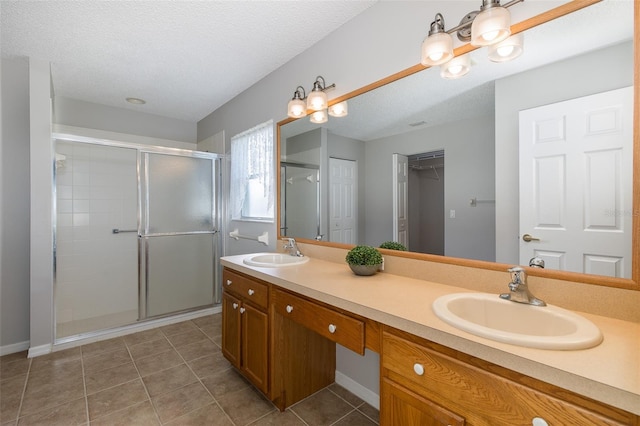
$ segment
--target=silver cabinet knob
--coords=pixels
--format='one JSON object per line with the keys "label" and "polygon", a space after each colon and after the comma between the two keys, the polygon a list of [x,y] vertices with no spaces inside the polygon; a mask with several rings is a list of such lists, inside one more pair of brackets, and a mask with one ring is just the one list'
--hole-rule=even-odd
{"label": "silver cabinet knob", "polygon": [[330,324],[328,327],[329,332],[333,334],[337,329],[337,328],[334,324]]}
{"label": "silver cabinet knob", "polygon": [[291,305],[287,305],[286,308],[287,313],[291,313],[293,310],[293,306]]}
{"label": "silver cabinet knob", "polygon": [[238,308],[238,304],[237,303],[233,303],[232,305],[234,310]]}
{"label": "silver cabinet knob", "polygon": [[232,280],[226,280],[226,285],[228,286],[232,284]]}
{"label": "silver cabinet knob", "polygon": [[249,289],[248,291],[248,295],[251,296],[256,292],[252,289]]}
{"label": "silver cabinet knob", "polygon": [[532,426],[548,426],[548,424],[544,419],[539,417],[536,417],[532,419]]}
{"label": "silver cabinet knob", "polygon": [[243,307],[241,308],[240,309],[240,313],[243,314],[245,312],[245,308]]}
{"label": "silver cabinet knob", "polygon": [[424,368],[422,364],[416,363],[413,367],[414,371],[417,375],[422,376],[424,373]]}

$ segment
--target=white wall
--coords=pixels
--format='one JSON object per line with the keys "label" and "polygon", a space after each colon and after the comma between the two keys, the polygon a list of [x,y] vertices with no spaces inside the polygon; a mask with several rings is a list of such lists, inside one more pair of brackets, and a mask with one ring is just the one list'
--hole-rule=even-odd
{"label": "white wall", "polygon": [[54,122],[60,125],[79,127],[136,135],[194,143],[197,143],[197,128],[196,123],[160,116],[143,112],[144,106],[140,106],[141,111],[136,111],[129,109],[109,106],[57,96],[54,102]]}
{"label": "white wall", "polygon": [[1,175],[0,226],[1,238],[0,279],[0,354],[26,349],[29,341],[29,217],[29,65],[26,59],[1,59],[2,134],[0,171]]}
{"label": "white wall", "polygon": [[633,85],[633,47],[631,41],[613,47],[572,58],[496,81],[495,87],[496,153],[496,221],[497,225],[496,242],[496,261],[504,263],[519,264],[519,202],[518,173],[519,154],[518,147],[518,111]]}

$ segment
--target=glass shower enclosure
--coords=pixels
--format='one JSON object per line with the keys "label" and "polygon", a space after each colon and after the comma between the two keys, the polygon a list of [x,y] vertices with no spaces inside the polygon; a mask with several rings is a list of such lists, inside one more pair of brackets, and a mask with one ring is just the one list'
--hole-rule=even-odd
{"label": "glass shower enclosure", "polygon": [[77,339],[107,329],[124,326],[147,320],[210,307],[220,302],[220,281],[219,258],[221,254],[220,228],[222,163],[219,155],[183,150],[98,141],[82,138],[57,138],[54,143],[56,156],[55,171],[55,290],[56,340],[60,342]]}

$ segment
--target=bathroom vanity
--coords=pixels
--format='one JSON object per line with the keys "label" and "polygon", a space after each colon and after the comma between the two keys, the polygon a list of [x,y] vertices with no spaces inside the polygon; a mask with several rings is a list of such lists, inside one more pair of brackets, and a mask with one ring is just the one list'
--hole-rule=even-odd
{"label": "bathroom vanity", "polygon": [[442,295],[467,289],[384,273],[371,277],[357,277],[343,264],[312,258],[305,265],[271,268],[248,266],[242,262],[247,255],[223,257],[223,352],[236,368],[282,410],[333,382],[335,377],[335,343],[362,355],[367,348],[380,354],[380,412],[382,425],[527,425],[640,425],[640,326],[635,323],[589,315],[605,335],[603,343],[594,348],[576,351],[559,351],[525,348],[492,341],[457,330],[438,319],[431,310],[431,302]]}

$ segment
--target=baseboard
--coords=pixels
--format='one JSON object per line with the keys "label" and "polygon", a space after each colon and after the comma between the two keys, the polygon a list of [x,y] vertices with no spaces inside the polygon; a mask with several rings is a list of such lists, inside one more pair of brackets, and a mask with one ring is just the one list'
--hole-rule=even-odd
{"label": "baseboard", "polygon": [[28,358],[31,358],[39,356],[48,354],[52,352],[52,347],[54,347],[50,344],[44,344],[46,345],[42,345],[34,347],[30,347],[28,353]]}
{"label": "baseboard", "polygon": [[355,381],[353,379],[341,372],[336,370],[335,373],[335,382],[377,409],[379,409],[380,403],[380,396],[374,392]]}
{"label": "baseboard", "polygon": [[24,341],[26,342],[21,342],[7,345],[3,346],[0,346],[0,356],[2,356],[19,352],[29,349],[29,341]]}

